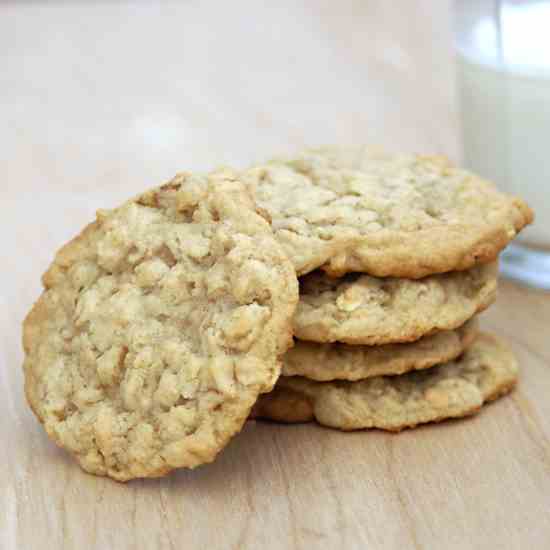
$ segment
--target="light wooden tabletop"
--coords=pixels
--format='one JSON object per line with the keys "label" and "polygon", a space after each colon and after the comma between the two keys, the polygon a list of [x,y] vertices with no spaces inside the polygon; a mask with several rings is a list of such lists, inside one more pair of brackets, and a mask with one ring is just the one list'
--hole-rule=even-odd
{"label": "light wooden tabletop", "polygon": [[0,549],[261,548],[549,548],[550,527],[550,296],[503,281],[497,304],[482,317],[484,325],[510,341],[522,364],[521,383],[513,394],[485,408],[478,416],[392,435],[380,432],[340,433],[312,425],[286,426],[250,422],[213,464],[162,479],[121,484],[84,474],[65,453],[50,442],[25,404],[22,389],[20,324],[41,289],[39,279],[56,249],[92,217],[96,208],[114,206],[128,195],[168,178],[180,169],[206,169],[221,163],[240,165],[307,144],[374,141],[395,149],[440,152],[459,158],[448,1],[387,2],[375,0],[239,2],[101,3],[4,2],[0,4],[0,242],[0,440],[3,452],[0,474]]}

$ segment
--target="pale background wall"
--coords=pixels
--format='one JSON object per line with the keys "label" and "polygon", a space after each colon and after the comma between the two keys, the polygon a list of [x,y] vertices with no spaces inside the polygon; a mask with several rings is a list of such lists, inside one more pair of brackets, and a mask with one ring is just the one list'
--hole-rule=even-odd
{"label": "pale background wall", "polygon": [[388,2],[380,0],[233,1],[175,2],[7,2],[0,5],[0,156],[3,190],[94,189],[118,185],[139,188],[164,180],[180,169],[207,169],[219,163],[242,165],[287,150],[324,143],[377,142],[395,149],[442,152],[455,157],[457,153],[453,77],[453,68],[450,62],[449,1]]}

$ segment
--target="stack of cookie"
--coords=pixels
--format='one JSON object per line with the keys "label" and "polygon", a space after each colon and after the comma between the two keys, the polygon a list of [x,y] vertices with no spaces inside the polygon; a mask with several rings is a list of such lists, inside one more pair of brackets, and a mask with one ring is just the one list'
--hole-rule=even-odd
{"label": "stack of cookie", "polygon": [[163,475],[173,469],[211,462],[251,415],[292,422],[312,419],[343,430],[373,427],[395,430],[425,422],[469,414],[513,386],[517,376],[514,356],[493,336],[478,333],[475,315],[495,300],[498,253],[533,216],[523,201],[499,193],[492,185],[435,157],[390,156],[367,148],[326,148],[271,162],[242,172],[223,170],[207,175],[180,174],[168,183],[132,199],[114,210],[98,212],[97,219],[60,250],[43,278],[44,292],[24,321],[25,389],[28,402],[52,439],[73,454],[86,471],[120,480]]}
{"label": "stack of cookie", "polygon": [[387,155],[383,152],[365,148],[348,149],[330,148],[305,152],[292,159],[275,161],[249,171],[259,203],[270,214],[275,232],[300,276],[300,298],[294,320],[295,346],[283,357],[283,374],[274,391],[258,400],[253,415],[289,423],[316,420],[323,425],[346,430],[377,428],[396,431],[422,423],[473,414],[485,403],[511,390],[517,379],[517,363],[507,346],[492,335],[478,332],[477,314],[489,306],[496,298],[498,267],[496,258],[501,249],[533,216],[522,201],[497,193],[490,184],[454,167],[444,158]]}

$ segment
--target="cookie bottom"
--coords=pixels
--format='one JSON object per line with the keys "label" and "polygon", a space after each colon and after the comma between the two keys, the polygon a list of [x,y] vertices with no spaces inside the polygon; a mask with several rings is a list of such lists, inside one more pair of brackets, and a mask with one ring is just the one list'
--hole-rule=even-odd
{"label": "cookie bottom", "polygon": [[472,344],[460,358],[432,368],[391,377],[381,376],[355,382],[339,381],[317,382],[301,377],[281,377],[272,393],[263,395],[254,407],[251,418],[260,418],[287,423],[315,421],[322,425],[346,431],[373,428],[397,432],[420,424],[467,416],[476,413],[482,405],[507,393],[514,387],[518,378],[518,366],[515,356],[504,342],[490,334],[480,333]]}

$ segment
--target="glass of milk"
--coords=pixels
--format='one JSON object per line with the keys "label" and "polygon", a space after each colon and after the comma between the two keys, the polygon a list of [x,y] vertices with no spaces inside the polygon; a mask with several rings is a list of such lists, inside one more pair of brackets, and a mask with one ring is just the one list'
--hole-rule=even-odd
{"label": "glass of milk", "polygon": [[520,234],[515,244],[511,245],[501,257],[501,269],[505,275],[538,287],[550,289],[550,0],[455,0],[455,9],[457,62],[464,157],[466,167],[495,182],[503,190],[523,197],[535,211],[535,223]]}

